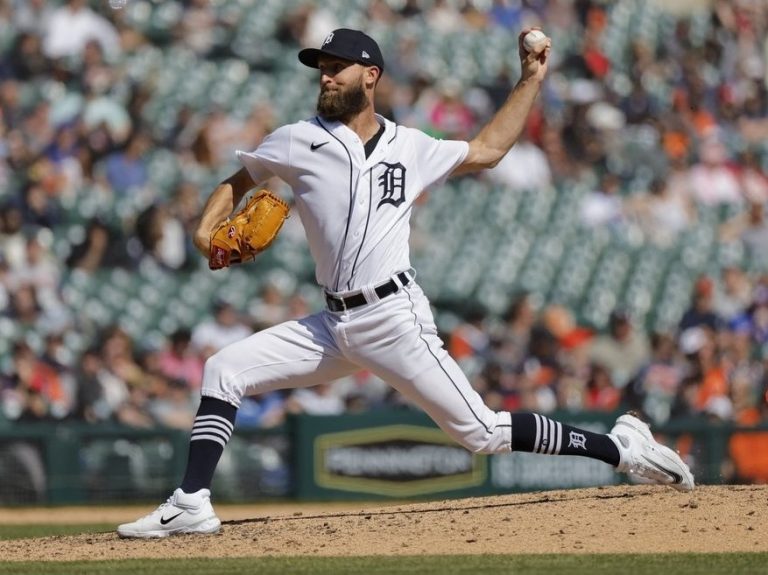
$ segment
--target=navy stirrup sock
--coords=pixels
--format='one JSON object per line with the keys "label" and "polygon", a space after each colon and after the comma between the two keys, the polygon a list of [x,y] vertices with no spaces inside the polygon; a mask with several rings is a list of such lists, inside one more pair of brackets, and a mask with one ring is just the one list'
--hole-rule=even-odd
{"label": "navy stirrup sock", "polygon": [[204,488],[209,490],[216,467],[225,447],[231,436],[234,426],[237,408],[227,402],[210,397],[202,397],[192,430],[190,439],[188,460],[184,478],[180,487],[186,493],[193,493]]}
{"label": "navy stirrup sock", "polygon": [[600,460],[617,467],[621,459],[618,448],[608,435],[595,433],[560,423],[539,414],[527,413],[512,413],[512,451],[518,451],[554,455],[578,455]]}

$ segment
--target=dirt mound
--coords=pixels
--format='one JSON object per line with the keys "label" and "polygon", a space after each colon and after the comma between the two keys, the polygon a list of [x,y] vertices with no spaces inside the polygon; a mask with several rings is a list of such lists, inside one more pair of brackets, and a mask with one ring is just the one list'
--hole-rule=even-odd
{"label": "dirt mound", "polygon": [[402,505],[360,508],[306,512],[296,509],[245,519],[225,521],[219,536],[183,536],[151,541],[121,540],[113,533],[54,537],[0,542],[0,558],[14,560],[92,560],[149,557],[222,557],[274,555],[311,555],[343,556],[362,555],[573,553],[628,553],[768,551],[768,486],[706,486],[684,495],[668,488],[644,486],[615,487],[533,493]]}

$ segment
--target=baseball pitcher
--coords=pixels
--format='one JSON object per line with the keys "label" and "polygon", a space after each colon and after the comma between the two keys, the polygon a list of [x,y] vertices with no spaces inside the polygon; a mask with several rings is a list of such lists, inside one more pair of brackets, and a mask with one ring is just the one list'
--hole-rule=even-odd
{"label": "baseball pitcher", "polygon": [[386,63],[376,42],[360,30],[336,29],[326,37],[321,47],[301,50],[297,56],[304,65],[318,70],[319,93],[316,116],[276,129],[255,150],[237,152],[243,168],[215,188],[204,209],[194,242],[215,269],[250,259],[273,240],[289,210],[279,199],[263,191],[241,213],[231,214],[246,194],[272,176],[279,176],[294,189],[295,210],[303,223],[316,267],[316,280],[325,290],[326,307],[318,313],[266,329],[219,351],[205,363],[201,401],[191,434],[187,470],[179,487],[162,506],[140,520],[117,527],[120,537],[162,537],[179,533],[216,533],[221,526],[210,502],[210,486],[216,465],[232,433],[236,412],[244,395],[307,386],[340,378],[363,368],[372,371],[429,414],[443,431],[472,452],[507,453],[513,450],[552,455],[579,455],[597,459],[651,483],[667,484],[679,490],[693,490],[693,478],[687,466],[675,452],[655,441],[647,425],[631,415],[620,416],[610,434],[596,434],[532,413],[495,412],[488,408],[446,351],[437,331],[426,295],[421,291],[409,259],[409,220],[414,203],[422,192],[452,177],[495,166],[519,138],[547,71],[551,40],[536,42],[529,52],[524,46],[525,29],[518,39],[523,74],[503,106],[471,141],[443,141],[391,121],[374,112],[374,95]]}

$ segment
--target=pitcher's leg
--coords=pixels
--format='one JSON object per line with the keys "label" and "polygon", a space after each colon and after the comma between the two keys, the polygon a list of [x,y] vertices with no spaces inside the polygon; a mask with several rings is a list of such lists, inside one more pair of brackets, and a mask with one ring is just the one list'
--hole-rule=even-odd
{"label": "pitcher's leg", "polygon": [[600,434],[567,425],[538,414],[494,412],[487,407],[456,364],[447,354],[437,333],[427,300],[416,285],[410,286],[360,321],[363,337],[355,340],[356,346],[350,357],[384,379],[427,412],[444,431],[470,451],[494,453],[513,450],[551,455],[576,455],[600,460],[647,482],[667,484],[684,491],[693,490],[694,482],[688,467],[674,451],[656,442],[646,425],[631,415],[622,415],[609,434]]}
{"label": "pitcher's leg", "polygon": [[448,355],[438,335],[427,299],[416,284],[411,284],[401,292],[383,301],[353,318],[347,331],[348,348],[344,350],[349,358],[377,375],[426,412],[450,437],[472,452],[509,452],[511,447],[510,416],[508,412],[495,412],[487,407],[454,360]]}
{"label": "pitcher's leg", "polygon": [[433,364],[414,377],[405,378],[395,369],[374,362],[368,365],[370,369],[422,409],[437,423],[440,428],[456,441],[472,452],[485,453],[507,452],[511,451],[511,421],[509,412],[495,412],[486,406],[479,395],[472,387],[464,374],[453,359],[446,354],[433,354],[426,352],[425,362]]}
{"label": "pitcher's leg", "polygon": [[[371,310],[369,317],[362,316],[353,333],[363,334],[351,349],[354,360],[370,369],[427,412],[444,431],[471,451],[491,453],[514,450],[553,454],[574,454],[597,458],[615,465],[619,464],[619,453],[615,444],[608,436],[595,434],[573,428],[537,415],[496,412],[488,408],[453,359],[448,355],[438,334],[427,299],[416,284],[411,284],[401,293]],[[564,433],[567,440],[573,438],[574,444],[563,442]],[[378,337],[370,337],[371,332],[377,333]]]}
{"label": "pitcher's leg", "polygon": [[255,334],[220,351],[206,362],[202,388],[202,397],[190,439],[187,468],[181,485],[166,502],[153,512],[137,521],[118,526],[118,534],[122,537],[163,537],[177,533],[215,533],[221,525],[210,504],[210,486],[217,464],[232,433],[237,410],[244,395],[286,388],[309,386],[319,382],[330,381],[351,373],[358,368],[342,357],[324,322],[322,314],[317,314],[298,321],[287,322]]}
{"label": "pitcher's leg", "polygon": [[267,329],[226,347],[208,359],[205,365],[201,392],[203,396],[217,398],[239,408],[243,396],[263,393],[280,389],[304,387],[341,378],[359,369],[341,355],[335,342],[327,330],[321,313],[296,321],[289,321]]}
{"label": "pitcher's leg", "polygon": [[277,389],[303,387],[333,380],[353,372],[357,368],[342,357],[326,330],[321,316],[317,315],[277,325],[224,348],[206,362],[202,388],[202,398],[191,433],[188,462],[181,488],[186,494],[209,488],[218,462],[233,431],[237,410],[244,395],[267,392]]}

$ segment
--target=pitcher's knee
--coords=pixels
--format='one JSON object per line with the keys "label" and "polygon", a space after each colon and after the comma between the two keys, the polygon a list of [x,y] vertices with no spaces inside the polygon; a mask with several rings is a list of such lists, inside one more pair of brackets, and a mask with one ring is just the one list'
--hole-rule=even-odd
{"label": "pitcher's knee", "polygon": [[239,384],[236,376],[231,367],[231,364],[222,358],[221,351],[209,357],[204,366],[202,386],[201,392],[203,396],[208,396],[217,398],[239,407],[244,393],[243,387]]}
{"label": "pitcher's knee", "polygon": [[473,453],[486,454],[505,452],[510,452],[510,433],[508,428],[497,426],[493,428],[489,428],[479,425],[462,434],[452,434],[461,445]]}

